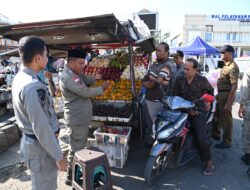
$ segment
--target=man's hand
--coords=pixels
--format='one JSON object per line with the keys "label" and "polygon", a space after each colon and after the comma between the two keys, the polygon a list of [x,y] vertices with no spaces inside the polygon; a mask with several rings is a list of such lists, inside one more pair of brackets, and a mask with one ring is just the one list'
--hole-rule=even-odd
{"label": "man's hand", "polygon": [[63,158],[62,160],[56,161],[57,166],[59,171],[65,171],[67,167],[67,163],[66,159]]}
{"label": "man's hand", "polygon": [[170,82],[161,77],[157,77],[156,82],[160,84],[160,85],[167,86],[169,83]]}
{"label": "man's hand", "polygon": [[238,112],[238,116],[241,118],[243,118],[245,114],[245,109],[243,105],[240,105]]}
{"label": "man's hand", "polygon": [[143,83],[143,86],[146,88],[152,88],[153,87],[155,82],[153,81],[147,81]]}
{"label": "man's hand", "polygon": [[44,75],[47,79],[51,79],[52,77],[52,73],[48,71],[46,71],[45,70]]}
{"label": "man's hand", "polygon": [[191,110],[193,111],[189,111],[188,114],[192,116],[195,116],[200,114],[200,112],[196,110]]}
{"label": "man's hand", "polygon": [[104,91],[105,90],[110,86],[110,83],[105,81],[102,86]]}
{"label": "man's hand", "polygon": [[232,104],[227,102],[224,107],[224,111],[229,112],[231,112],[232,108]]}
{"label": "man's hand", "polygon": [[208,101],[205,105],[205,109],[206,111],[210,111],[211,107],[211,103],[209,102]]}

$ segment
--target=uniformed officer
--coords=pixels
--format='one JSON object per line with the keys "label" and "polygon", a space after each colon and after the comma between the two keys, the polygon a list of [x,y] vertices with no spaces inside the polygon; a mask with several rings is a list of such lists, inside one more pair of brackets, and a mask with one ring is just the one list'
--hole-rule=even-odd
{"label": "uniformed officer", "polygon": [[250,67],[248,67],[248,68],[245,72],[243,77],[242,82],[240,93],[240,105],[238,113],[239,117],[244,118],[242,134],[243,150],[244,154],[245,153],[241,158],[247,165],[250,165]]}
{"label": "uniformed officer", "polygon": [[239,69],[237,65],[234,61],[233,58],[234,53],[234,49],[233,47],[229,45],[224,45],[226,46],[223,46],[220,52],[221,52],[222,59],[225,63],[225,64],[220,73],[220,76],[217,83],[218,93],[217,97],[218,103],[217,110],[218,120],[218,124],[217,122],[213,122],[212,137],[216,139],[220,139],[221,137],[221,131],[223,132],[222,135],[222,139],[221,143],[215,145],[215,148],[231,148],[232,138],[232,105],[234,101],[235,95],[237,89],[239,73]]}
{"label": "uniformed officer", "polygon": [[56,135],[59,131],[56,114],[53,108],[53,101],[46,86],[37,79],[37,74],[40,70],[44,69],[48,61],[44,40],[34,36],[28,36],[21,39],[19,43],[19,52],[22,63],[23,64],[21,69],[15,77],[12,86],[12,96],[13,106],[17,122],[23,134],[20,147],[21,155],[25,162],[31,173],[32,187],[33,190],[55,190],[57,187],[57,170],[65,170],[67,165],[66,161],[63,157]]}
{"label": "uniformed officer", "polygon": [[83,67],[85,63],[86,53],[85,51],[77,49],[73,50],[68,50],[68,62],[64,69],[62,73],[59,81],[59,85],[65,105],[64,110],[64,120],[69,130],[69,150],[67,160],[68,164],[67,173],[67,180],[64,182],[68,185],[71,185],[72,173],[72,165],[73,159],[75,152],[79,150],[84,148],[86,144],[88,136],[89,127],[92,117],[92,106],[91,97],[102,95],[104,90],[109,87],[109,83],[104,82],[103,86],[95,87],[90,87],[88,86],[95,83],[95,78],[89,76],[83,75]]}

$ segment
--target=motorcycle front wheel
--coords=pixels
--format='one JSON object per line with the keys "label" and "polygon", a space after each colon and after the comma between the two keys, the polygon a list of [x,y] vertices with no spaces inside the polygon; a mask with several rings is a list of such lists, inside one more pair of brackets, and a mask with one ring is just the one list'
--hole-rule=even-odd
{"label": "motorcycle front wheel", "polygon": [[147,162],[144,173],[144,177],[147,184],[151,185],[155,181],[158,176],[160,176],[166,168],[168,166],[170,151],[169,149],[166,151],[165,151],[161,154],[157,156],[150,155],[150,156]]}

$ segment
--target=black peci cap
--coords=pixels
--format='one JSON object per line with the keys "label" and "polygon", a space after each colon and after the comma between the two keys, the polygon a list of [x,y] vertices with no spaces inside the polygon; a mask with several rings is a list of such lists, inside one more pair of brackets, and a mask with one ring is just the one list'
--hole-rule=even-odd
{"label": "black peci cap", "polygon": [[86,57],[86,51],[85,50],[71,49],[73,50],[69,50],[68,53],[68,57],[76,58],[80,58],[85,59]]}
{"label": "black peci cap", "polygon": [[234,48],[230,45],[225,45],[221,48],[220,53],[222,53],[229,52],[233,54],[234,52]]}
{"label": "black peci cap", "polygon": [[176,55],[182,58],[184,57],[184,53],[180,50],[177,50],[175,54],[174,53],[174,57]]}

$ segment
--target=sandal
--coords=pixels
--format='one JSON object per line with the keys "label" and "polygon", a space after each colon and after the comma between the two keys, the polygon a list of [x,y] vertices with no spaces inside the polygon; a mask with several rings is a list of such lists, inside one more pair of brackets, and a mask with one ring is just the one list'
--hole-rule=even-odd
{"label": "sandal", "polygon": [[204,170],[203,174],[206,176],[209,176],[214,174],[214,166],[211,167],[213,168],[208,168],[208,167]]}

